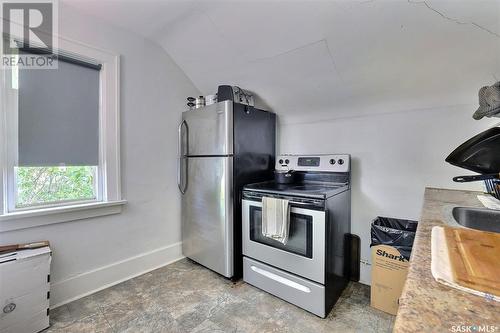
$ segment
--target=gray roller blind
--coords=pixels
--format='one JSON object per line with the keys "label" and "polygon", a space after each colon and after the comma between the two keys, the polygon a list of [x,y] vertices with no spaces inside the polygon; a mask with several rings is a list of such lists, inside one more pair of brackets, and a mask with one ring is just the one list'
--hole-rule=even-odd
{"label": "gray roller blind", "polygon": [[19,147],[18,162],[20,166],[90,165],[98,165],[99,135],[99,67],[86,66],[78,61],[72,62],[60,60],[58,64],[58,69],[19,69],[18,81],[19,111],[18,123],[19,129]]}

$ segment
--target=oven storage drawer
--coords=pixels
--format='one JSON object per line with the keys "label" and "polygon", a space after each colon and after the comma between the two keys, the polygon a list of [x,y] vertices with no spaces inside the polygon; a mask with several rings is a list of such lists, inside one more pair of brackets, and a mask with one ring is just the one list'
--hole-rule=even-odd
{"label": "oven storage drawer", "polygon": [[249,258],[243,257],[243,277],[244,281],[261,289],[282,299],[313,313],[314,314],[323,318],[325,317],[325,287],[294,275],[280,270]]}

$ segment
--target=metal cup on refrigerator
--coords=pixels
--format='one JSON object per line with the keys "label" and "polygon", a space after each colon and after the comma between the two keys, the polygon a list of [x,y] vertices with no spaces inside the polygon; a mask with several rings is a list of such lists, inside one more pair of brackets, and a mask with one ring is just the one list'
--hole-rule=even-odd
{"label": "metal cup on refrigerator", "polygon": [[196,98],[195,104],[195,108],[197,109],[205,106],[205,100],[204,96],[198,96],[200,97]]}
{"label": "metal cup on refrigerator", "polygon": [[209,95],[205,96],[205,103],[207,106],[210,105],[217,103],[217,94],[211,94],[213,95]]}

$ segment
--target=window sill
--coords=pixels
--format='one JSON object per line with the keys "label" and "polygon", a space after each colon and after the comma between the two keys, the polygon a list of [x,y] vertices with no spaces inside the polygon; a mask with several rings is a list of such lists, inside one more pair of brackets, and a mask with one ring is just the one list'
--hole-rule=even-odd
{"label": "window sill", "polygon": [[79,220],[89,218],[117,214],[122,211],[122,206],[126,204],[126,200],[118,200],[120,201],[101,202],[97,202],[56,207],[45,208],[26,211],[22,211],[0,215],[0,232],[4,232],[40,226],[52,224]]}

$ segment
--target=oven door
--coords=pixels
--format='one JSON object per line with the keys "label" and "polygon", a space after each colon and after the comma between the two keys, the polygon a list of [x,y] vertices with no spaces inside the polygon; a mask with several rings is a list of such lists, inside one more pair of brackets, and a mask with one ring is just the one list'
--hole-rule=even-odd
{"label": "oven door", "polygon": [[286,245],[272,239],[263,236],[261,231],[262,221],[262,202],[244,199],[242,203],[242,214],[243,228],[242,232],[243,254],[248,257],[258,260],[275,267],[323,284],[325,279],[325,213],[324,209],[307,208],[303,203],[295,203],[290,198],[290,215],[289,238]]}

